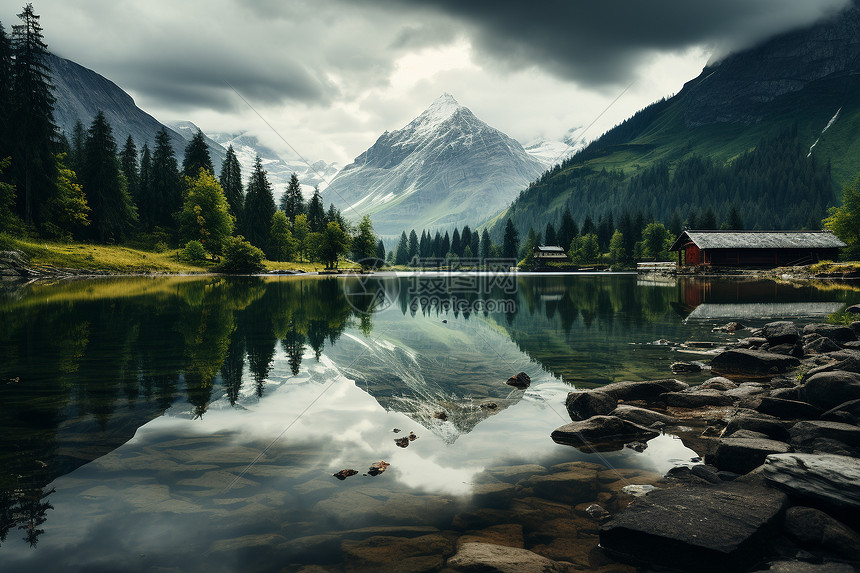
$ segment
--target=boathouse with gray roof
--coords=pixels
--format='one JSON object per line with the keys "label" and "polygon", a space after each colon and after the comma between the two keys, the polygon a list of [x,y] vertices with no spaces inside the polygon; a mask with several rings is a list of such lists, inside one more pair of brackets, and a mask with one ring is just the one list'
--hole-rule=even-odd
{"label": "boathouse with gray roof", "polygon": [[825,260],[837,260],[840,248],[846,245],[830,231],[757,231],[715,230],[688,230],[681,233],[675,241],[670,250],[678,253],[678,266],[748,267],[767,268],[810,264]]}

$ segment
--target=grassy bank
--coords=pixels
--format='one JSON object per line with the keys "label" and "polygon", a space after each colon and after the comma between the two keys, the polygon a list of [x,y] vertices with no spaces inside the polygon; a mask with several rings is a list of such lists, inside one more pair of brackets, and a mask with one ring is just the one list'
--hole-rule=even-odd
{"label": "grassy bank", "polygon": [[[162,273],[173,274],[205,273],[210,272],[215,263],[207,262],[191,262],[180,260],[177,249],[158,252],[117,245],[104,245],[84,243],[61,243],[42,240],[11,238],[4,235],[0,240],[0,250],[16,249],[22,251],[30,260],[31,266],[40,268],[51,267],[58,269],[88,270],[118,274]],[[265,261],[266,270],[301,270],[307,272],[321,271],[325,266],[318,263]],[[339,267],[344,270],[355,269],[359,266],[349,261],[343,261]]]}

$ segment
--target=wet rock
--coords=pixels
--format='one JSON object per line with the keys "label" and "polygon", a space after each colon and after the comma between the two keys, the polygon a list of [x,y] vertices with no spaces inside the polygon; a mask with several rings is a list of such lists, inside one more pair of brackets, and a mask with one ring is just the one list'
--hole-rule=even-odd
{"label": "wet rock", "polygon": [[748,430],[765,434],[774,440],[781,441],[787,441],[790,437],[788,430],[788,425],[777,418],[755,412],[753,413],[744,413],[738,414],[730,418],[724,432],[724,435],[731,435],[739,430]]}
{"label": "wet rock", "polygon": [[632,442],[624,444],[624,447],[640,453],[647,449],[647,444],[643,442]]}
{"label": "wet rock", "polygon": [[767,435],[759,432],[755,432],[750,430],[738,430],[730,434],[725,434],[725,437],[739,438],[756,439],[770,439]]}
{"label": "wet rock", "polygon": [[395,438],[394,440],[395,444],[399,447],[404,448],[408,447],[410,441],[408,437],[402,437],[400,438]]}
{"label": "wet rock", "polygon": [[625,494],[630,495],[634,497],[642,497],[653,491],[659,489],[655,486],[650,484],[631,484],[625,486],[621,488],[621,492]]}
{"label": "wet rock", "polygon": [[631,563],[663,566],[688,571],[719,572],[748,570],[760,556],[769,537],[775,532],[782,512],[787,502],[786,496],[777,491],[733,484],[716,486],[691,486],[653,491],[643,498],[636,499],[626,510],[603,525],[600,532],[600,546],[620,560]]}
{"label": "wet rock", "polygon": [[725,332],[732,333],[737,331],[747,329],[742,323],[736,321],[732,321],[725,324],[725,325],[715,327],[711,330],[717,332]]}
{"label": "wet rock", "polygon": [[803,348],[804,354],[823,354],[839,350],[841,347],[828,337],[818,336],[818,337],[804,344]]}
{"label": "wet rock", "polygon": [[698,408],[708,406],[729,406],[735,403],[735,399],[717,390],[706,390],[708,389],[696,392],[672,392],[663,394],[662,397],[669,406],[681,408]]}
{"label": "wet rock", "polygon": [[853,447],[860,447],[860,427],[855,425],[829,421],[815,420],[797,422],[790,430],[791,443],[803,447],[811,447],[815,439],[824,438],[838,441]]}
{"label": "wet rock", "polygon": [[630,401],[637,400],[650,400],[656,398],[663,393],[680,391],[689,387],[689,385],[680,381],[673,379],[662,379],[664,380],[644,381],[628,381],[613,383],[601,387],[599,390],[618,400]]}
{"label": "wet rock", "polygon": [[796,357],[760,351],[736,349],[737,350],[728,350],[718,355],[712,360],[711,367],[713,371],[723,375],[736,376],[766,376],[785,373],[799,365],[799,361]]}
{"label": "wet rock", "polygon": [[454,544],[452,537],[441,534],[432,534],[411,538],[405,538],[389,536],[374,536],[360,541],[344,540],[342,548],[346,571],[356,571],[381,570],[403,573],[415,573],[438,570],[443,566],[445,556],[453,554]]}
{"label": "wet rock", "polygon": [[673,373],[696,373],[702,371],[702,365],[691,362],[674,362],[670,367]]}
{"label": "wet rock", "polygon": [[447,567],[462,573],[560,573],[566,570],[558,563],[528,550],[485,543],[466,543],[459,547],[456,554],[447,561]]}
{"label": "wet rock", "polygon": [[384,472],[386,468],[390,466],[390,464],[384,461],[380,461],[372,464],[368,470],[368,475],[372,476],[376,476]]}
{"label": "wet rock", "polygon": [[610,513],[604,508],[598,504],[590,504],[585,510],[586,514],[591,518],[601,522],[606,520],[611,517]]}
{"label": "wet rock", "polygon": [[519,388],[528,388],[531,382],[530,378],[525,372],[520,372],[515,375],[509,378],[506,383],[511,386]]}
{"label": "wet rock", "polygon": [[814,333],[830,339],[835,342],[842,343],[857,340],[857,337],[852,329],[846,326],[835,325],[822,323],[816,324],[809,324],[803,327],[803,334],[807,334]]}
{"label": "wet rock", "polygon": [[718,484],[723,481],[718,474],[716,468],[703,464],[698,464],[690,468],[691,474],[713,484]]}
{"label": "wet rock", "polygon": [[478,484],[472,487],[472,492],[473,500],[477,506],[493,508],[504,507],[509,503],[515,492],[515,487],[511,483],[494,483]]}
{"label": "wet rock", "polygon": [[356,475],[359,473],[357,470],[351,469],[344,469],[332,475],[342,481],[351,476]]}
{"label": "wet rock", "polygon": [[802,394],[808,402],[823,409],[829,409],[852,400],[860,399],[860,374],[856,373],[836,370],[836,371],[820,372],[810,377],[803,386]]}
{"label": "wet rock", "polygon": [[470,531],[457,539],[457,546],[458,548],[467,543],[486,543],[508,547],[523,548],[525,545],[523,533],[523,528],[521,524],[508,523],[510,524],[502,524],[475,531]]}
{"label": "wet rock", "polygon": [[860,535],[829,515],[817,509],[799,506],[788,508],[783,525],[787,534],[798,542],[801,546],[812,549],[827,551],[851,560],[860,561]]}
{"label": "wet rock", "polygon": [[585,467],[572,467],[570,470],[556,473],[532,477],[519,482],[518,487],[523,493],[558,502],[574,505],[580,503],[594,500],[597,494],[597,482],[598,470]]}
{"label": "wet rock", "polygon": [[615,450],[621,448],[625,442],[632,439],[647,440],[660,435],[656,431],[613,416],[595,416],[583,421],[576,421],[556,429],[552,432],[551,437],[556,443],[571,445],[587,451]]}
{"label": "wet rock", "polygon": [[858,425],[860,422],[860,399],[843,403],[822,414],[820,418],[824,420],[840,422]]}
{"label": "wet rock", "polygon": [[717,376],[709,379],[702,384],[699,388],[706,389],[713,389],[723,391],[734,389],[738,387],[738,384],[724,377]]}
{"label": "wet rock", "polygon": [[770,346],[767,350],[772,353],[793,356],[797,358],[802,358],[804,355],[803,347],[798,343],[793,344],[783,344]]}
{"label": "wet rock", "polygon": [[805,383],[813,376],[820,373],[838,371],[860,373],[860,358],[850,357],[835,357],[832,355],[840,356],[839,353],[829,353],[829,354],[816,357],[819,365],[804,373],[801,381]]}
{"label": "wet rock", "polygon": [[751,336],[746,338],[740,339],[736,345],[737,348],[754,349],[758,348],[767,343],[766,339],[762,337]]}
{"label": "wet rock", "polygon": [[766,481],[801,499],[808,500],[854,513],[860,510],[860,490],[857,486],[860,481],[860,460],[851,457],[825,454],[786,453],[767,456],[764,468],[764,477]]}
{"label": "wet rock", "polygon": [[652,427],[656,423],[660,423],[666,425],[671,425],[679,422],[675,417],[659,413],[654,411],[625,404],[620,404],[608,414],[646,427]]}
{"label": "wet rock", "polygon": [[605,393],[599,390],[588,390],[579,392],[572,392],[568,394],[565,404],[572,421],[578,421],[585,420],[593,416],[609,414],[616,406],[616,399]]}
{"label": "wet rock", "polygon": [[501,481],[509,483],[515,483],[522,479],[536,475],[547,474],[547,469],[543,466],[536,464],[522,464],[524,465],[494,467],[486,470],[488,474]]}
{"label": "wet rock", "polygon": [[770,396],[774,398],[779,398],[788,400],[792,400],[801,401],[801,391],[800,387],[788,387],[784,388],[779,388],[775,389],[770,392]]}
{"label": "wet rock", "polygon": [[794,323],[789,321],[778,321],[765,324],[762,328],[762,335],[770,345],[786,344],[784,343],[793,344],[800,338],[800,332]]}
{"label": "wet rock", "polygon": [[758,404],[755,408],[759,412],[781,418],[786,419],[799,419],[814,418],[818,416],[820,409],[806,402],[777,398],[766,396],[762,396]]}
{"label": "wet rock", "polygon": [[786,453],[791,451],[790,445],[781,442],[769,440],[727,437],[721,439],[714,456],[714,465],[721,470],[731,471],[740,474],[744,474],[763,464],[768,455]]}
{"label": "wet rock", "polygon": [[857,573],[852,565],[843,563],[828,562],[826,563],[812,563],[804,561],[795,560],[793,561],[777,561],[769,563],[766,571],[770,573]]}

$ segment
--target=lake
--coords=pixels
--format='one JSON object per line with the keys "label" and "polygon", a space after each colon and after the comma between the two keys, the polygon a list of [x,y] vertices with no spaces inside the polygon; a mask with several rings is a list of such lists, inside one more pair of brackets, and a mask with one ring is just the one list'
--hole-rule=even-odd
{"label": "lake", "polygon": [[[860,299],[857,288],[831,283],[797,285],[764,280],[644,279],[633,274],[531,275],[438,274],[368,277],[137,277],[0,285],[0,571],[361,571],[428,571],[440,568],[459,540],[478,538],[526,547],[551,558],[602,571],[623,571],[596,552],[596,525],[583,514],[583,507],[598,501],[611,510],[623,502],[621,487],[651,482],[672,467],[692,463],[697,454],[677,436],[664,435],[650,441],[646,450],[587,453],[551,441],[550,431],[570,421],[563,403],[568,391],[618,381],[673,377],[669,365],[677,360],[708,362],[710,351],[680,345],[690,341],[719,344],[747,335],[711,331],[731,319],[755,327],[777,318],[816,322]],[[576,476],[578,487],[561,492],[548,486],[557,475]],[[520,370],[532,377],[525,392],[504,383]],[[705,372],[682,377],[697,384],[710,376]],[[332,475],[346,468],[358,472],[342,481]],[[376,476],[370,466],[382,461],[391,464]]]}

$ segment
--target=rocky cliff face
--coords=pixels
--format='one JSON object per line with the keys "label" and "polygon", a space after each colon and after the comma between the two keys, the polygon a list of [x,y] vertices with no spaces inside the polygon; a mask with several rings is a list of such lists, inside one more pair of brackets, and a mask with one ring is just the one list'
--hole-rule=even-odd
{"label": "rocky cliff face", "polygon": [[[91,70],[69,60],[52,55],[47,60],[50,67],[56,100],[54,111],[55,122],[70,137],[78,118],[87,128],[100,109],[112,127],[114,136],[120,149],[131,134],[139,151],[146,142],[153,149],[155,136],[164,126],[153,117],[136,106],[133,98],[110,80]],[[178,160],[181,164],[187,140],[174,130],[168,128],[170,139]],[[214,168],[219,172],[225,151],[209,146]]]}
{"label": "rocky cliff face", "polygon": [[383,235],[399,235],[404,229],[435,229],[480,224],[504,208],[514,197],[543,171],[544,167],[540,161],[528,154],[518,142],[483,122],[446,93],[404,128],[383,134],[374,144],[340,172],[325,193],[326,202],[332,201],[341,208],[346,216],[355,219],[371,213],[376,231]]}
{"label": "rocky cliff face", "polygon": [[686,84],[677,97],[686,99],[685,122],[690,127],[720,122],[733,123],[755,123],[767,115],[769,108],[768,104],[780,96],[802,90],[811,83],[826,78],[857,74],[860,69],[860,9],[855,6],[848,9],[837,17],[814,26],[776,37],[753,49],[729,56],[721,61],[708,65],[698,77]]}

